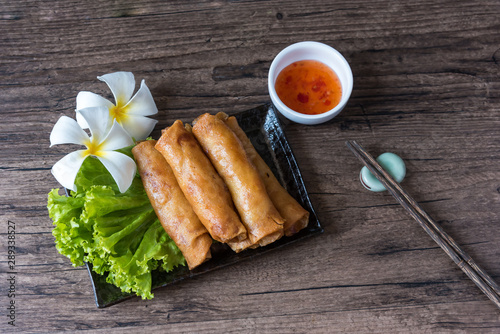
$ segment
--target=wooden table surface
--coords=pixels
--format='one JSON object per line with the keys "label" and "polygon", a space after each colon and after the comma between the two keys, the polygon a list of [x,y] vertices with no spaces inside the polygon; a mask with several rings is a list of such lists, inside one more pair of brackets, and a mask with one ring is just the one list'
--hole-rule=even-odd
{"label": "wooden table surface", "polygon": [[[101,333],[143,332],[216,333],[355,333],[500,332],[500,311],[387,193],[368,193],[358,180],[361,165],[344,144],[354,138],[375,156],[388,151],[396,153],[406,161],[408,173],[403,185],[457,242],[495,279],[500,282],[500,7],[499,1],[389,1],[385,0],[313,1],[50,1],[0,0],[0,53],[1,223],[0,332],[49,333],[80,330]],[[223,111],[231,114],[268,103],[267,72],[274,57],[286,46],[305,39],[323,42],[339,50],[351,65],[355,83],[350,101],[342,113],[327,124],[312,126],[288,123],[285,130],[325,233],[252,259],[155,291],[155,298],[147,301],[135,298],[105,309],[96,308],[88,274],[84,267],[73,268],[67,258],[57,253],[46,207],[47,192],[59,186],[49,171],[54,163],[71,150],[65,145],[49,148],[49,132],[62,114],[73,118],[77,92],[87,90],[112,98],[105,84],[95,77],[115,71],[130,71],[148,84],[159,110],[154,137],[175,120],[189,121],[201,113]],[[8,297],[10,275],[7,268],[8,222],[16,227],[15,297]],[[15,326],[8,325],[9,301],[15,300]]]}

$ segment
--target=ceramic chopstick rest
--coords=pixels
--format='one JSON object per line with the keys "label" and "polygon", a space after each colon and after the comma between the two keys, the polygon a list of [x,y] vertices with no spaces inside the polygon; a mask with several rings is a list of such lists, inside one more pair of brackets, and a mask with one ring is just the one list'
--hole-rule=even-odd
{"label": "ceramic chopstick rest", "polygon": [[[393,153],[387,152],[382,154],[376,158],[377,162],[381,165],[384,170],[386,171],[393,177],[396,182],[400,183],[404,178],[406,174],[406,167],[404,161],[397,155]],[[367,189],[374,192],[381,192],[386,190],[383,184],[370,172],[366,166],[361,169],[360,176],[360,180],[363,186]]]}

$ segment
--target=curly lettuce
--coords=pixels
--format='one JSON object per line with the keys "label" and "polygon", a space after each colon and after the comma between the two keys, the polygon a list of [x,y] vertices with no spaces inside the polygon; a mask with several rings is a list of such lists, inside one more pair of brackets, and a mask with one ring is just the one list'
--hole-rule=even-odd
{"label": "curly lettuce", "polygon": [[[151,291],[152,278],[151,271],[158,269],[168,272],[180,265],[185,265],[185,260],[181,252],[162,227],[150,203],[140,178],[137,174],[130,188],[124,193],[119,192],[118,187],[109,173],[98,159],[87,158],[79,171],[75,181],[77,189],[71,196],[59,195],[59,189],[54,189],[48,193],[48,211],[55,227],[52,232],[58,252],[69,258],[74,266],[80,266],[87,262],[92,263],[92,270],[106,277],[107,282],[114,284],[124,292],[133,292],[145,299],[153,298]],[[131,147],[121,151],[131,156]]]}

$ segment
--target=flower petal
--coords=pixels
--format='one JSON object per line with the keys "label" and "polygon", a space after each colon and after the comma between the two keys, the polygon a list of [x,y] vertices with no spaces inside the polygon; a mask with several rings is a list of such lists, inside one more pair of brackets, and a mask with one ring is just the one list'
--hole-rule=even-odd
{"label": "flower petal", "polygon": [[108,109],[114,106],[113,103],[101,96],[92,92],[84,91],[80,91],[82,92],[79,92],[76,98],[76,109],[78,110],[90,107],[104,106],[108,108]]}
{"label": "flower petal", "polygon": [[129,115],[120,123],[123,127],[129,134],[133,138],[137,141],[140,140],[146,139],[152,131],[158,121],[147,117],[135,115]]}
{"label": "flower petal", "polygon": [[51,132],[50,136],[50,140],[51,146],[61,144],[79,144],[84,145],[88,142],[89,138],[86,132],[79,126],[75,120],[69,117],[65,116],[61,116],[54,126]]}
{"label": "flower petal", "polygon": [[104,139],[109,128],[110,119],[109,110],[105,107],[102,106],[98,107],[91,107],[82,109],[75,112],[81,115],[88,125],[92,136],[91,140],[96,143],[100,143]]}
{"label": "flower petal", "polygon": [[130,186],[132,182],[136,172],[136,165],[133,159],[126,155],[118,152],[112,151],[104,151],[98,158],[103,164],[110,173],[117,184],[119,189],[121,193],[125,192]]}
{"label": "flower petal", "polygon": [[[91,92],[86,91],[82,91],[77,94],[76,100],[76,110],[78,110],[90,107],[104,106],[110,109],[114,106],[110,101],[106,99],[101,96]],[[88,125],[84,119],[78,112],[76,118],[78,123],[84,129],[88,128]]]}
{"label": "flower petal", "polygon": [[115,72],[112,73],[96,77],[100,80],[105,82],[111,90],[114,96],[116,103],[116,105],[120,107],[125,105],[129,101],[132,96],[133,92],[135,88],[135,81],[133,73],[129,72]]}
{"label": "flower petal", "polygon": [[152,95],[149,89],[146,85],[144,80],[142,80],[139,90],[137,92],[128,103],[126,106],[126,110],[128,115],[139,115],[148,116],[159,113],[155,103]]}
{"label": "flower petal", "polygon": [[88,155],[86,155],[84,150],[78,150],[68,154],[61,159],[52,167],[51,171],[54,176],[59,183],[64,187],[71,190],[76,191],[74,182],[77,174],[83,162]]}
{"label": "flower petal", "polygon": [[133,140],[127,132],[119,123],[118,124],[115,119],[112,126],[105,139],[102,141],[101,148],[102,151],[110,151],[126,147],[134,144]]}

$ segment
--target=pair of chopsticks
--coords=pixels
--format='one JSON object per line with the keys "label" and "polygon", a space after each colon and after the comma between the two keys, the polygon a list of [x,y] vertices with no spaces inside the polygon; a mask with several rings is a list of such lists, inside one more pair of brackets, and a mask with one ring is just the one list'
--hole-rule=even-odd
{"label": "pair of chopsticks", "polygon": [[432,238],[465,273],[496,306],[500,309],[500,289],[496,282],[480,267],[476,263],[418,204],[378,163],[374,158],[355,141],[352,140],[345,143],[354,154],[386,188],[395,198]]}

